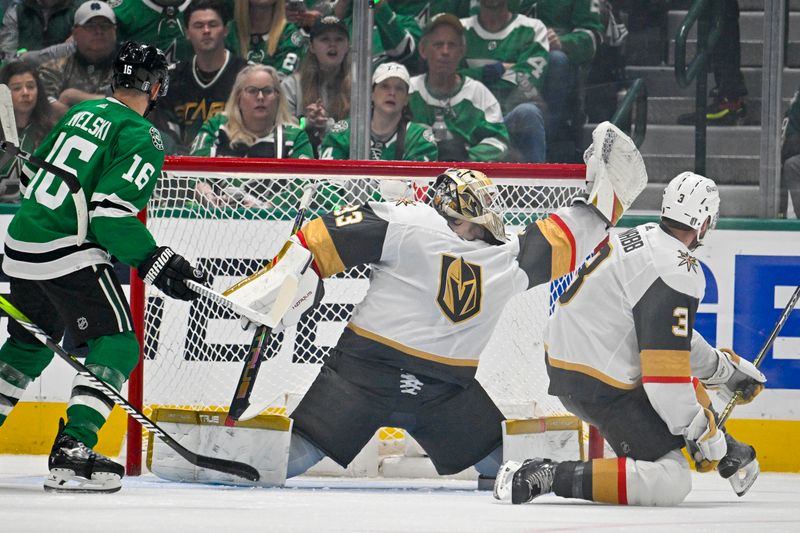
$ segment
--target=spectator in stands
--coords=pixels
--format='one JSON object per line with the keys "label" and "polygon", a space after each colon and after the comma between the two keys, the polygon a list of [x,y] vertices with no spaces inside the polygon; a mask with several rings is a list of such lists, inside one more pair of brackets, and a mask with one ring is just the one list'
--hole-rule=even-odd
{"label": "spectator in stands", "polygon": [[229,32],[227,41],[228,47],[250,62],[273,66],[283,78],[295,71],[303,54],[306,39],[297,26],[286,21],[286,0],[244,0],[236,2],[233,21],[229,26]]}
{"label": "spectator in stands", "polygon": [[75,13],[73,35],[76,46],[74,51],[67,56],[48,61],[40,67],[40,73],[45,90],[57,117],[61,117],[72,106],[82,101],[102,98],[111,94],[111,80],[117,44],[116,37],[116,17],[109,5],[103,2],[92,0],[83,3]]}
{"label": "spectator in stands", "polygon": [[[298,127],[289,111],[285,97],[281,89],[279,73],[272,67],[258,64],[247,66],[238,74],[224,112],[213,117],[203,125],[192,146],[191,155],[200,156],[251,157],[272,158],[313,158],[313,152],[306,132]],[[264,191],[253,189],[258,186],[253,183],[235,184],[217,181],[197,183],[198,198],[215,206],[239,204],[245,207],[269,207],[268,203],[258,198],[266,198]]]}
{"label": "spectator in stands", "polygon": [[350,112],[350,91],[351,83],[350,46],[347,28],[339,19],[332,15],[319,20],[310,30],[310,44],[298,71],[283,80],[282,89],[285,94],[291,115],[302,119],[301,124],[307,131],[316,152],[323,138],[332,124],[348,117]]}
{"label": "spectator in stands", "polygon": [[[0,72],[0,83],[7,85],[10,89],[20,147],[31,154],[49,132],[54,123],[51,107],[48,101],[35,65],[26,61],[15,61],[5,65]],[[21,160],[13,158],[0,169],[0,203],[19,203]]]}
{"label": "spectator in stands", "polygon": [[[428,126],[411,121],[411,113],[408,106],[410,79],[407,69],[399,63],[390,62],[379,65],[372,76],[372,106],[370,148],[370,160],[437,161],[438,151],[432,132]],[[340,159],[345,160],[350,158],[350,138],[349,119],[335,123],[320,147],[320,159]]]}
{"label": "spectator in stands", "polygon": [[126,0],[114,2],[114,8],[118,21],[120,41],[131,40],[148,43],[156,46],[164,52],[170,64],[191,60],[193,52],[190,42],[186,38],[186,31],[180,14],[190,5],[190,0],[181,1],[177,0]]}
{"label": "spectator in stands", "polygon": [[[373,66],[390,61],[404,63],[408,63],[417,57],[416,50],[421,33],[420,27],[414,18],[396,13],[386,0],[378,0],[373,6]],[[348,27],[352,28],[352,0],[337,0],[334,9],[334,14],[344,22]]]}
{"label": "spectator in stands", "polygon": [[66,43],[71,34],[75,10],[81,4],[81,0],[22,0],[13,3],[5,12],[0,30],[0,51],[5,62],[18,57],[38,65],[47,60],[66,55],[69,50]]}
{"label": "spectator in stands", "polygon": [[430,18],[440,13],[449,13],[461,18],[467,16],[469,12],[470,0],[435,0],[431,1],[417,0],[388,0],[388,3],[396,13],[413,17],[417,22],[420,29],[424,29],[430,21]]}
{"label": "spectator in stands", "polygon": [[466,67],[460,73],[478,80],[488,87],[499,101],[505,117],[504,121],[509,134],[513,159],[525,162],[540,163],[545,162],[546,148],[545,123],[541,108],[541,93],[544,85],[548,62],[547,30],[541,21],[512,13],[508,8],[508,0],[481,0],[478,14],[461,20],[466,32]]}
{"label": "spectator in stands", "polygon": [[324,17],[334,15],[334,6],[337,0],[286,0],[286,17],[288,21],[298,27],[308,31],[318,21]]}
{"label": "spectator in stands", "polygon": [[195,53],[190,61],[182,62],[170,77],[170,88],[157,110],[167,125],[170,133],[176,138],[178,152],[186,153],[204,122],[222,111],[230,94],[237,74],[248,63],[223,47],[228,30],[226,25],[230,18],[230,7],[226,0],[193,0],[183,14],[187,30],[187,36]]}
{"label": "spectator in stands", "polygon": [[428,72],[411,78],[410,106],[414,120],[431,126],[438,146],[440,161],[503,161],[507,155],[509,138],[498,101],[481,82],[458,73],[458,67],[465,54],[464,29],[459,19],[453,15],[444,13],[432,19],[424,31],[420,44],[420,55],[426,61]]}
{"label": "spectator in stands", "polygon": [[[746,116],[745,98],[747,90],[741,68],[741,56],[739,22],[739,8],[737,0],[723,0],[720,22],[720,35],[712,55],[712,67],[714,74],[715,86],[710,92],[711,101],[706,110],[706,119],[709,125],[735,125],[743,123]],[[689,125],[695,124],[696,118],[695,112],[679,115],[678,124]]]}
{"label": "spectator in stands", "polygon": [[541,20],[547,28],[547,39],[549,43],[548,70],[545,80],[543,95],[548,109],[546,129],[548,137],[548,160],[555,162],[577,162],[580,158],[577,148],[582,146],[582,127],[585,121],[581,92],[592,61],[602,40],[604,30],[600,15],[599,4],[596,0],[521,0],[520,11]]}
{"label": "spectator in stands", "polygon": [[790,195],[792,205],[796,218],[800,218],[800,90],[797,90],[793,97],[784,118],[782,128],[782,147],[781,151],[782,169],[782,177],[779,207],[779,217],[784,218],[788,215],[788,200]]}

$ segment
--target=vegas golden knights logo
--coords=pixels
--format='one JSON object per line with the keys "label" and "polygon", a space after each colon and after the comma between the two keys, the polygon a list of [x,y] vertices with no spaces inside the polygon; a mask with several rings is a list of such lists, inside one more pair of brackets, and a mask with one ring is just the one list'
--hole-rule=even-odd
{"label": "vegas golden knights logo", "polygon": [[452,321],[456,323],[469,319],[480,312],[482,299],[482,272],[480,266],[466,262],[461,258],[443,254],[441,267],[439,288],[437,296],[437,302],[445,315]]}

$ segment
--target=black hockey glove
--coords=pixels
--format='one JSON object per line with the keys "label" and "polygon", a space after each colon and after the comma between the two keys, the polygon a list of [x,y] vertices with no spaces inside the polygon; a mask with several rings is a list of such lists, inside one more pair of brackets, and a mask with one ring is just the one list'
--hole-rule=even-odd
{"label": "black hockey glove", "polygon": [[192,280],[202,284],[207,284],[207,274],[198,268],[194,268],[184,257],[175,253],[170,247],[159,247],[139,265],[138,272],[141,279],[146,283],[156,286],[168,296],[182,300],[192,300],[198,297],[198,294],[185,285],[184,280]]}

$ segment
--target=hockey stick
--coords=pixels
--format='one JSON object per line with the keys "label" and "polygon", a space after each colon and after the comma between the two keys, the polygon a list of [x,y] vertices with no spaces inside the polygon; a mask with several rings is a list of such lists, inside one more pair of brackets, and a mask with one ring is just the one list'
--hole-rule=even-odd
{"label": "hockey stick", "polygon": [[0,124],[2,128],[3,138],[0,142],[0,148],[6,155],[1,163],[5,165],[5,157],[16,157],[60,178],[67,186],[72,196],[76,210],[77,220],[77,247],[85,241],[88,230],[88,206],[80,183],[75,175],[69,171],[42,159],[19,148],[19,142],[10,90],[5,84],[0,84]]}
{"label": "hockey stick", "polygon": [[[289,292],[291,287],[282,286],[277,297],[276,302],[269,314],[264,314],[239,304],[229,298],[223,294],[192,280],[185,280],[184,282],[191,290],[204,297],[213,301],[219,305],[228,309],[254,323],[261,324],[266,324],[271,328],[275,326],[280,320],[285,312],[292,303],[291,298],[295,292]],[[288,293],[288,302],[287,297],[286,293]]]}
{"label": "hockey stick", "polygon": [[[752,364],[758,368],[773,345],[775,340],[800,298],[800,284],[795,290]],[[743,467],[729,478],[732,487],[738,496],[742,496],[752,487],[760,472],[758,461],[754,460]],[[743,399],[742,391],[737,391],[720,414],[717,426],[722,427],[728,419],[737,403]]]}
{"label": "hockey stick", "polygon": [[206,468],[238,476],[251,481],[256,481],[260,480],[260,475],[254,467],[240,462],[200,455],[189,450],[184,447],[130,403],[114,389],[101,380],[77,359],[49,337],[44,331],[31,321],[9,301],[0,295],[0,309],[26,329],[38,340],[67,362],[79,374],[91,382],[93,386],[118,405],[145,428],[154,434],[190,463],[201,468]]}
{"label": "hockey stick", "polygon": [[[288,309],[292,302],[281,302],[281,297],[288,293],[289,288],[285,285],[293,279],[294,285],[291,295],[293,298],[299,280],[295,278],[287,278],[270,313],[280,312],[280,316],[274,324],[266,325],[261,324],[257,328],[247,353],[239,380],[236,387],[225,422],[226,426],[234,426],[250,406],[250,399],[260,367],[269,339],[272,329]],[[314,182],[305,188],[300,200],[291,231],[291,235],[295,234],[301,227],[305,218],[305,214],[318,184]],[[257,276],[269,269],[271,265],[260,270],[251,277]],[[310,266],[306,265],[303,271]]]}

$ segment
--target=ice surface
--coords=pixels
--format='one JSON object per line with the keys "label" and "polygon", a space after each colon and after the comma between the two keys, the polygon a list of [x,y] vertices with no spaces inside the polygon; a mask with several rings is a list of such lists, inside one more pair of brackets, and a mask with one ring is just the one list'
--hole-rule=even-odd
{"label": "ice surface", "polygon": [[673,508],[641,508],[609,506],[545,496],[528,505],[513,506],[496,502],[489,492],[477,492],[474,481],[446,480],[357,480],[338,478],[302,478],[289,481],[285,489],[247,489],[165,482],[151,475],[123,479],[123,489],[115,494],[46,494],[42,488],[47,459],[43,456],[20,456],[0,455],[0,531],[7,533],[44,532],[60,533],[75,532],[220,532],[224,533],[261,532],[393,532],[414,533],[443,532],[575,532],[612,531],[657,533],[666,532],[738,532],[757,533],[800,532],[800,474],[762,473],[751,491],[741,499],[735,496],[728,482],[713,474],[693,475],[694,490],[683,505]]}

